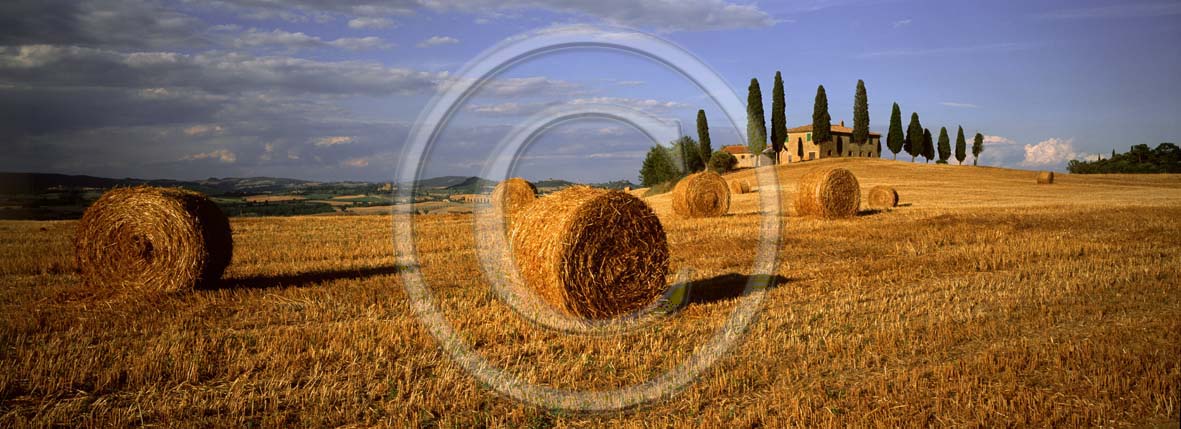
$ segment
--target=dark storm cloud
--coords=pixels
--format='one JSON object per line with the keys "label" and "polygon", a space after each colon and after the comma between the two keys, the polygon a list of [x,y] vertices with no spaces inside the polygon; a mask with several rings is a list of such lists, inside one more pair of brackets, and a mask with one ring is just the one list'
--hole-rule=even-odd
{"label": "dark storm cloud", "polygon": [[190,47],[203,45],[200,20],[186,14],[166,8],[163,4],[153,1],[123,0],[74,1],[70,0],[6,0],[0,3],[0,45],[45,44],[103,47],[155,47],[185,45]]}
{"label": "dark storm cloud", "polygon": [[375,62],[359,61],[326,62],[285,56],[254,56],[246,54],[213,52],[189,55],[171,52],[141,52],[125,53],[101,49],[44,45],[26,45],[0,48],[0,81],[18,85],[79,86],[102,86],[136,88],[159,87],[180,87],[195,88],[214,93],[231,93],[247,91],[274,90],[290,93],[351,94],[383,95],[431,91],[446,76],[446,72],[425,72],[402,68],[390,68]]}

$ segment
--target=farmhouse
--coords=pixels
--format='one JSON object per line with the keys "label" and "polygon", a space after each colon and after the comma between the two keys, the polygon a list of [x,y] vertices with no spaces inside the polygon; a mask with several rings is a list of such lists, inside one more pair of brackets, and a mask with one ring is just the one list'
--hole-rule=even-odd
{"label": "farmhouse", "polygon": [[880,133],[869,132],[866,144],[852,144],[853,129],[845,126],[844,121],[831,125],[832,142],[815,142],[812,137],[812,125],[810,124],[788,129],[788,136],[783,149],[779,154],[779,162],[783,164],[832,157],[864,157],[875,158],[880,157],[880,141],[881,137]]}
{"label": "farmhouse", "polygon": [[733,155],[738,160],[736,168],[752,168],[756,166],[756,157],[752,154],[747,146],[743,145],[730,145],[726,146],[723,146],[721,150]]}
{"label": "farmhouse", "polygon": [[449,197],[449,199],[456,202],[471,203],[482,204],[486,204],[490,203],[490,195],[482,194],[454,194]]}

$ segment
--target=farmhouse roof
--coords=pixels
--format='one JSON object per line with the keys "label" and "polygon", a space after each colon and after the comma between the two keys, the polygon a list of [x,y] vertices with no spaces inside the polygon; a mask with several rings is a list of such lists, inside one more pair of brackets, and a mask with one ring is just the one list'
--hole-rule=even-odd
{"label": "farmhouse roof", "polygon": [[747,146],[743,145],[729,145],[727,146],[723,146],[721,150],[733,155],[742,154],[749,154],[750,152]]}

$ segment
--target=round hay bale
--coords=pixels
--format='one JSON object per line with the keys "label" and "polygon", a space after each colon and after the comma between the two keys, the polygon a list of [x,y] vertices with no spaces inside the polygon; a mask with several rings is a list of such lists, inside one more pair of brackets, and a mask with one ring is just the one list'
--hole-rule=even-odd
{"label": "round hay bale", "polygon": [[672,191],[672,205],[675,213],[685,218],[706,217],[714,217],[726,214],[730,205],[730,190],[726,181],[719,175],[711,171],[706,171],[686,176],[677,183]]}
{"label": "round hay bale", "polygon": [[665,232],[658,218],[643,200],[621,191],[611,191],[575,185],[539,199],[515,218],[509,234],[512,250],[524,287],[532,291],[550,306],[562,313],[587,319],[605,319],[641,310],[656,301],[665,290],[669,261],[669,252]]}
{"label": "round hay bale", "polygon": [[1050,171],[1043,171],[1038,174],[1037,179],[1037,184],[1054,184],[1054,173]]}
{"label": "round hay bale", "polygon": [[841,168],[832,168],[812,171],[804,175],[800,180],[794,201],[797,214],[801,216],[817,216],[827,218],[854,217],[860,208],[860,190],[859,183],[856,178],[849,170]]}
{"label": "round hay bale", "polygon": [[116,287],[168,292],[215,286],[231,261],[233,244],[230,226],[227,218],[216,205],[202,194],[177,188],[144,187],[115,188],[105,193],[87,209],[77,227],[75,242],[76,256],[84,283],[96,287]]}
{"label": "round hay bale", "polygon": [[883,186],[876,186],[870,189],[868,197],[868,204],[871,208],[880,209],[885,209],[897,207],[899,200],[899,196],[896,190],[893,187],[881,185]]}
{"label": "round hay bale", "polygon": [[744,194],[750,192],[750,186],[748,182],[743,180],[732,180],[729,185],[731,194]]}
{"label": "round hay bale", "polygon": [[519,178],[510,178],[496,185],[491,195],[490,201],[493,208],[497,213],[510,214],[518,212],[535,200],[537,192],[537,187],[525,179]]}

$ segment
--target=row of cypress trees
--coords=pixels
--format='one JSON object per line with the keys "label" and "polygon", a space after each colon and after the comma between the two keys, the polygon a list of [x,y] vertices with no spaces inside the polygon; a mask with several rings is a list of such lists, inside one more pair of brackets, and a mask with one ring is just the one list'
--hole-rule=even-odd
{"label": "row of cypress trees", "polygon": [[[901,114],[898,104],[894,103],[887,140],[887,144],[895,159],[900,151],[904,150],[912,156],[912,161],[920,155],[928,161],[937,159],[937,163],[945,163],[953,156],[946,127],[941,129],[938,142],[933,141],[930,131],[922,127],[917,113],[912,113],[911,121],[904,137],[901,122]],[[752,78],[748,87],[747,116],[748,149],[757,156],[766,149],[767,135],[761,89],[757,78]],[[785,110],[785,98],[781,73],[777,71],[774,78],[770,143],[773,151],[777,155],[783,149],[787,136]],[[851,143],[862,144],[868,141],[870,123],[866,89],[863,80],[858,80],[854,97],[853,134]],[[812,120],[812,137],[815,142],[831,142],[831,117],[828,111],[827,95],[824,86],[819,84],[815,98]],[[967,148],[962,126],[958,128],[955,150],[955,158],[961,165],[966,158]],[[979,154],[983,152],[983,134],[976,133],[972,147],[973,165],[977,163]],[[705,113],[699,111],[698,124],[700,136]],[[843,152],[843,147],[837,147],[837,153]],[[879,140],[878,152],[882,153]]]}
{"label": "row of cypress trees", "polygon": [[[933,159],[937,159],[937,163],[946,164],[952,155],[949,135],[946,127],[941,128],[937,143],[932,139],[932,135],[929,129],[923,128],[917,113],[913,112],[904,137],[901,119],[901,113],[898,103],[893,103],[889,131],[887,137],[887,146],[896,159],[898,153],[904,151],[912,157],[912,162],[921,155],[928,162]],[[966,157],[967,145],[962,126],[958,126],[955,148],[955,159],[962,165]],[[983,151],[983,135],[979,132],[975,134],[972,147],[973,165],[977,165],[978,157]]]}

